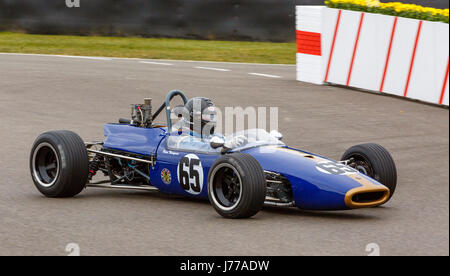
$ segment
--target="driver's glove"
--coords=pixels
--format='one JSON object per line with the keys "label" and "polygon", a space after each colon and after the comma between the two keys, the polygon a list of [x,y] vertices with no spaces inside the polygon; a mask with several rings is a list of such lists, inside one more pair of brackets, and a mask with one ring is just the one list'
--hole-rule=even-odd
{"label": "driver's glove", "polygon": [[247,137],[246,137],[242,135],[240,135],[233,137],[234,138],[230,141],[227,141],[224,146],[227,148],[231,149],[238,148],[246,144],[247,142]]}

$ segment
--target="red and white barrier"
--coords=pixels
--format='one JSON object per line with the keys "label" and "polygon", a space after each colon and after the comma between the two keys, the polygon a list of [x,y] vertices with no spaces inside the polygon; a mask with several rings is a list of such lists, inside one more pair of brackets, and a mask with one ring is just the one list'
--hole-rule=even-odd
{"label": "red and white barrier", "polygon": [[297,80],[318,84],[323,84],[322,71],[322,57],[321,42],[322,22],[323,6],[296,6],[296,27],[297,49]]}
{"label": "red and white barrier", "polygon": [[[302,77],[302,72],[307,71],[307,63],[302,63],[297,54],[297,79],[303,81],[322,79],[321,83],[330,83],[366,89],[410,98],[438,104],[449,105],[449,25],[444,23],[426,21],[369,13],[332,9],[323,7],[320,11],[321,23],[320,35],[321,39],[321,70],[318,74],[316,64],[311,69],[315,76]],[[297,16],[302,16],[309,7],[297,6]],[[297,23],[297,35],[303,25]],[[297,18],[297,22],[302,22],[302,19]]]}

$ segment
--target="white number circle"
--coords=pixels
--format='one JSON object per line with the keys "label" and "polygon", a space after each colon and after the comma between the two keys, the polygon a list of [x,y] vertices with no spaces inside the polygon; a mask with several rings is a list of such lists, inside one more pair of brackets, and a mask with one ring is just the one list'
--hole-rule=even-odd
{"label": "white number circle", "polygon": [[203,187],[203,182],[204,178],[202,165],[200,160],[198,156],[194,154],[188,154],[180,159],[177,169],[177,175],[179,183],[182,189],[191,194],[196,195],[201,194]]}
{"label": "white number circle", "polygon": [[343,164],[338,163],[331,161],[323,161],[325,162],[320,162],[316,164],[316,169],[323,173],[327,174],[340,175],[344,175],[357,173],[357,170]]}

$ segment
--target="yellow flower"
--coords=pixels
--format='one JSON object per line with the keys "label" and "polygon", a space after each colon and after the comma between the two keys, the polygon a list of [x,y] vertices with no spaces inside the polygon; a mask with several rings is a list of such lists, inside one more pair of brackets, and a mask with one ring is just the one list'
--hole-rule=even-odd
{"label": "yellow flower", "polygon": [[371,0],[370,1],[366,1],[368,2],[366,3],[368,7],[378,7],[380,6],[380,2],[379,1],[375,1]]}
{"label": "yellow flower", "polygon": [[[435,18],[431,20],[443,20],[442,17],[449,17],[449,9],[439,9],[428,7],[423,7],[419,5],[413,4],[406,4],[399,2],[393,2],[383,3],[378,0],[326,0],[325,3],[327,5],[334,4],[334,7],[340,8],[340,5],[345,5],[344,7],[349,4],[360,7],[363,11],[365,7],[366,8],[378,8],[384,10],[393,10],[397,13],[405,12],[409,13],[408,17],[421,18],[421,15],[430,14]],[[445,21],[448,22],[448,19]]]}

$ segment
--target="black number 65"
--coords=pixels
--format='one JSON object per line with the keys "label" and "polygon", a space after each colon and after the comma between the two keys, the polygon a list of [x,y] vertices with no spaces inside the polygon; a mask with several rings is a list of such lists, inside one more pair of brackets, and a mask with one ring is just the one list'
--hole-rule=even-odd
{"label": "black number 65", "polygon": [[[200,178],[201,168],[199,167],[200,163],[199,159],[192,158],[190,159],[186,156],[180,160],[179,168],[180,186],[185,190],[189,191],[188,190],[192,189],[192,191],[198,193],[201,191]],[[190,184],[190,179],[194,180],[194,184]]]}

